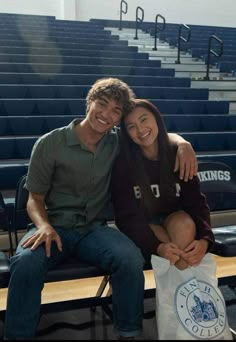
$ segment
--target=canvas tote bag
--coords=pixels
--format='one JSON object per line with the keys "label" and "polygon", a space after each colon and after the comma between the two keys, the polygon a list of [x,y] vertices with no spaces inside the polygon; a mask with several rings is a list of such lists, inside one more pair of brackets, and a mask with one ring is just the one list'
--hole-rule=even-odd
{"label": "canvas tote bag", "polygon": [[216,264],[211,254],[209,253],[204,256],[199,266],[193,267],[189,267],[184,270],[179,270],[166,259],[152,254],[151,260],[156,284],[156,318],[158,334],[158,339],[165,340],[233,340],[228,323],[224,298],[218,286],[218,281],[216,277]]}

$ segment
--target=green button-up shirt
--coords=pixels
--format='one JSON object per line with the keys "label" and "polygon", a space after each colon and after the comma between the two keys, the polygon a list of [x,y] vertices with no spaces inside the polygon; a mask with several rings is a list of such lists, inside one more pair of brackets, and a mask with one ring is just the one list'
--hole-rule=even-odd
{"label": "green button-up shirt", "polygon": [[86,225],[95,220],[105,219],[105,209],[110,201],[110,190],[109,192],[111,170],[113,162],[118,152],[118,139],[117,128],[111,131],[107,132],[98,144],[95,153],[91,152],[79,139],[75,132],[76,119],[67,126],[56,129],[44,135],[38,139],[33,148],[30,161],[26,183],[26,187],[28,191],[44,195],[50,223],[55,226],[72,229]]}

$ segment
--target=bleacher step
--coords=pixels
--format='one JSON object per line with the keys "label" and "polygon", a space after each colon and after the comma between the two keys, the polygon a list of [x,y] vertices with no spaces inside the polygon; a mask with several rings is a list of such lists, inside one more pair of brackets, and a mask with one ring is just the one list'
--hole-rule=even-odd
{"label": "bleacher step", "polygon": [[[177,56],[177,54],[176,54],[173,56],[157,55],[159,56],[150,56],[150,53],[149,55],[149,59],[152,60],[159,60],[163,63],[169,63],[176,64]],[[187,64],[202,65],[203,63],[202,61],[196,60],[195,60],[190,56],[183,54],[185,55],[181,55],[181,64]]]}
{"label": "bleacher step", "polygon": [[191,82],[191,87],[196,88],[207,88],[211,90],[215,90],[217,89],[224,90],[222,89],[231,90],[235,90],[236,92],[236,81],[234,80],[230,80],[226,79],[228,80],[216,80],[218,81],[212,80],[208,81],[204,80],[205,81],[193,80]]}
{"label": "bleacher step", "polygon": [[209,93],[209,99],[212,100],[216,100],[221,99],[225,100],[234,101],[236,100],[236,88],[234,91],[230,90],[218,89],[220,90],[210,90]]}
{"label": "bleacher step", "polygon": [[[193,80],[204,80],[204,79],[206,75],[206,70],[204,71],[191,70],[187,71],[181,70],[175,70],[175,76],[178,77],[189,77]],[[218,80],[220,79],[220,74],[219,72],[214,70],[215,71],[211,71],[209,77],[213,79]]]}
{"label": "bleacher step", "polygon": [[232,114],[236,114],[236,102],[231,102],[230,104],[229,113]]}
{"label": "bleacher step", "polygon": [[[190,71],[193,72],[201,72],[206,73],[206,65],[202,63],[192,61],[192,63],[187,63],[185,60],[184,63],[178,64],[166,62],[162,62],[161,66],[163,67],[161,68],[175,68],[176,72],[186,72]],[[219,73],[219,69],[215,68],[211,68],[210,71],[211,75],[213,73]]]}
{"label": "bleacher step", "polygon": [[[154,42],[154,38],[149,34],[143,32],[139,30],[137,35],[137,39],[134,39],[135,31],[134,29],[126,29],[120,30],[117,28],[106,28],[111,30],[112,34],[119,35],[121,40],[128,39],[128,46],[134,46],[138,47],[138,51],[148,53],[150,59],[155,58],[160,58],[163,68],[167,68],[172,67],[176,70],[175,75],[177,77],[189,77],[194,80],[203,80],[206,76],[207,71],[205,62],[200,60],[196,61],[196,58],[192,58],[192,56],[190,53],[181,51],[180,55],[180,59],[184,56],[186,56],[192,61],[187,63],[183,58],[182,64],[176,64],[175,62],[177,59],[177,47],[171,46],[166,42],[161,41],[157,38],[156,43],[157,50],[153,52]],[[219,69],[215,67],[216,68],[210,68],[209,75],[210,79],[218,80],[226,78],[232,79],[232,75],[229,74],[225,75],[219,72]],[[229,98],[231,99],[231,95]]]}

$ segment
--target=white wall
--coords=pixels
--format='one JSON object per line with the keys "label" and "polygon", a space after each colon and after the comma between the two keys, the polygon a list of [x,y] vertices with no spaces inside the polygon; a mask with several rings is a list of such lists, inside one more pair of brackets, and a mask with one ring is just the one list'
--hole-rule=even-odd
{"label": "white wall", "polygon": [[10,13],[29,14],[44,15],[51,16],[55,16],[57,19],[76,20],[77,10],[77,4],[78,6],[77,0],[0,0],[0,13]]}
{"label": "white wall", "polygon": [[[122,16],[124,20],[135,20],[136,9],[138,5],[144,9],[145,15],[144,20],[151,22],[155,20],[156,13],[164,16],[167,22],[177,23],[210,25],[221,26],[236,27],[236,0],[125,0],[128,4],[128,13]],[[15,13],[49,15],[55,16],[57,19],[78,20],[86,21],[92,18],[111,19],[115,19],[119,20],[120,16],[119,12],[120,6],[120,0],[0,0],[0,12],[9,13]]]}
{"label": "white wall", "polygon": [[[120,0],[76,0],[77,2],[77,15],[76,15],[78,20],[88,20],[92,18],[107,19],[119,19]],[[131,0],[131,2],[136,2],[136,0]],[[151,0],[154,1],[156,0]],[[131,10],[131,5],[130,8]]]}
{"label": "white wall", "polygon": [[61,18],[56,18],[58,19],[75,20],[77,19],[77,12],[78,12],[77,8],[78,4],[77,0],[62,0],[63,5],[63,9]]}
{"label": "white wall", "polygon": [[61,14],[62,9],[61,4],[62,6],[62,0],[8,0],[0,0],[0,12],[5,13],[13,13],[30,14],[45,15],[52,16],[61,17],[62,13]]}
{"label": "white wall", "polygon": [[[164,16],[167,22],[177,23],[221,26],[236,27],[236,0],[125,0],[128,4],[128,13],[122,16],[124,20],[135,20],[136,10],[137,6],[143,7],[145,15],[144,21],[154,21],[156,14],[160,14]],[[78,6],[77,20],[88,20],[91,18],[114,19],[119,20],[119,16],[120,0],[77,0]]]}

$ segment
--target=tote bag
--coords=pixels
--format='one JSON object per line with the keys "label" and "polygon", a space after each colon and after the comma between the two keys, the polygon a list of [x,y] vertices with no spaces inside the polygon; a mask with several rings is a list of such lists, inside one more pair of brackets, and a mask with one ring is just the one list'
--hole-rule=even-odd
{"label": "tote bag", "polygon": [[224,298],[218,286],[218,281],[216,277],[216,264],[211,254],[209,253],[204,256],[199,266],[193,267],[189,267],[184,270],[179,270],[166,259],[152,254],[151,260],[156,284],[156,318],[158,334],[158,339],[163,340],[232,340],[232,335],[228,323]]}

